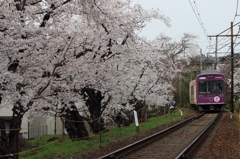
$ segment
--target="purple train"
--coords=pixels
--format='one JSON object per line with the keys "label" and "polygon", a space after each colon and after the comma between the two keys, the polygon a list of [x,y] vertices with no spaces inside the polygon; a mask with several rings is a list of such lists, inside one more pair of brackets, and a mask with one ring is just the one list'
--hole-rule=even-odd
{"label": "purple train", "polygon": [[194,80],[189,83],[189,95],[191,107],[200,111],[219,111],[224,110],[224,109],[226,102],[226,86],[225,75],[216,71],[217,70],[204,70],[199,74],[197,75],[195,80]]}

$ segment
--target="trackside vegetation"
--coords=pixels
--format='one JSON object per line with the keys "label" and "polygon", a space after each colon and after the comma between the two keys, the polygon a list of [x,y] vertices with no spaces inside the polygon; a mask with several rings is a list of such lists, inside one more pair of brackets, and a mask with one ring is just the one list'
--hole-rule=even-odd
{"label": "trackside vegetation", "polygon": [[[132,124],[128,127],[108,127],[102,132],[98,134],[91,134],[89,138],[85,140],[80,140],[73,142],[69,139],[68,135],[47,135],[35,138],[31,140],[27,140],[25,147],[21,149],[20,156],[19,154],[20,159],[33,159],[46,158],[56,159],[60,157],[67,158],[76,156],[80,153],[86,152],[97,147],[105,145],[111,142],[114,142],[121,139],[127,138],[136,134],[136,129],[135,124]],[[169,123],[175,120],[181,120],[185,117],[193,113],[193,111],[187,109],[182,112],[182,116],[179,110],[175,110],[174,112],[159,116],[155,113],[150,114],[151,118],[149,118],[147,122],[139,123],[140,133],[146,130],[165,124]]]}

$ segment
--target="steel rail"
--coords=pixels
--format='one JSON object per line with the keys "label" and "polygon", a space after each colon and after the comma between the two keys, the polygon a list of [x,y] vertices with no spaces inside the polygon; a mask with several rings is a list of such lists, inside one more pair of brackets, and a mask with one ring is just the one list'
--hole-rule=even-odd
{"label": "steel rail", "polygon": [[219,119],[221,118],[219,117],[223,114],[221,113],[219,113],[201,133],[195,138],[193,142],[188,145],[175,159],[184,159],[188,158],[189,154],[199,145],[203,138],[208,132],[216,121]]}
{"label": "steel rail", "polygon": [[125,155],[135,150],[160,138],[178,129],[183,126],[187,123],[193,121],[193,120],[198,118],[205,114],[204,112],[202,113],[197,115],[193,117],[181,122],[166,129],[150,136],[136,142],[127,146],[112,152],[101,157],[99,159],[119,158],[120,157]]}

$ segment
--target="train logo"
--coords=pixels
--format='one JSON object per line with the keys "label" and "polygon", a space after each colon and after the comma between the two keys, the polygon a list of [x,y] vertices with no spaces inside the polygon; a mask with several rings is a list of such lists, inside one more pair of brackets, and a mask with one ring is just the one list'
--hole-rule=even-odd
{"label": "train logo", "polygon": [[220,97],[219,96],[215,96],[214,99],[214,100],[216,103],[220,102]]}

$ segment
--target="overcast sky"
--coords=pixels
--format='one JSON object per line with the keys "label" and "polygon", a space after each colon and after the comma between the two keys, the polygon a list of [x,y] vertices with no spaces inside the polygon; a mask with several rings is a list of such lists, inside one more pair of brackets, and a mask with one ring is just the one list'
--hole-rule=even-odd
{"label": "overcast sky", "polygon": [[[208,35],[216,35],[229,28],[231,23],[235,24],[239,22],[240,16],[235,16],[236,14],[240,14],[240,7],[237,8],[238,0],[132,0],[133,3],[137,3],[142,5],[146,9],[158,8],[163,14],[171,19],[171,26],[169,29],[162,21],[152,21],[152,23],[149,23],[140,35],[145,36],[151,40],[161,33],[171,37],[173,40],[178,39],[185,33],[191,33],[200,37],[196,40],[199,46],[203,51],[203,53],[214,52],[215,48],[216,38],[214,37],[209,40]],[[225,38],[219,38],[218,47],[219,48],[230,42],[230,38],[229,37]],[[218,51],[219,52],[224,52],[228,51],[230,44]],[[236,34],[239,29],[239,25],[234,26],[234,33]],[[224,32],[222,35],[230,34],[230,32]],[[209,45],[209,41],[212,47],[208,47]],[[226,54],[218,54],[223,56]],[[237,39],[235,42],[238,43]],[[238,50],[236,46],[236,51]]]}

